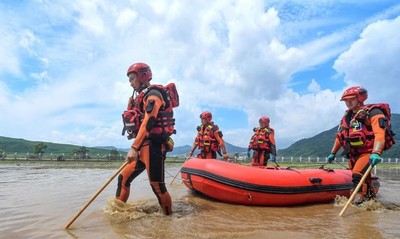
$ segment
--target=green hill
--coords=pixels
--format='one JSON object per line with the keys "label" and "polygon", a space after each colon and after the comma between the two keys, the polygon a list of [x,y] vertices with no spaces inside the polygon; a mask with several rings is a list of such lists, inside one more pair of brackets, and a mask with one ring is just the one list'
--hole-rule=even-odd
{"label": "green hill", "polygon": [[[328,156],[333,145],[337,128],[338,126],[332,127],[332,129],[325,131],[310,138],[300,140],[296,142],[287,148],[286,149],[278,150],[278,155],[281,156],[305,157],[312,156],[324,157]],[[384,152],[382,156],[385,157],[400,157],[400,114],[392,114],[392,120],[391,118],[392,126],[392,130],[396,133],[395,137],[396,143],[390,150]]]}
{"label": "green hill", "polygon": [[[31,141],[20,139],[5,137],[0,136],[0,150],[5,151],[10,158],[12,154],[17,153],[19,155],[23,155],[28,153],[32,154],[34,151],[34,146],[38,144],[43,143],[47,145],[47,147],[45,150],[45,155],[47,151],[48,154],[53,153],[53,155],[73,155],[74,150],[77,150],[83,146],[79,146],[67,144],[62,144],[46,142],[36,141]],[[89,155],[108,155],[114,147],[110,147],[106,149],[97,148],[93,147],[86,147]]]}

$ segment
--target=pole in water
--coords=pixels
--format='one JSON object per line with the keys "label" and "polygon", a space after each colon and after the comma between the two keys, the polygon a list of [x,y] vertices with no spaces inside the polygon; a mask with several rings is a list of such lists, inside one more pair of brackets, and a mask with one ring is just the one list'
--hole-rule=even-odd
{"label": "pole in water", "polygon": [[83,212],[95,199],[108,185],[122,170],[128,163],[129,162],[125,162],[103,186],[98,190],[95,194],[80,210],[64,227],[64,229],[68,229],[70,226]]}
{"label": "pole in water", "polygon": [[367,177],[370,173],[372,169],[372,166],[370,165],[367,170],[363,176],[355,189],[348,200],[346,204],[339,214],[339,216],[342,216],[347,209],[350,204],[354,199],[357,193],[366,179]]}

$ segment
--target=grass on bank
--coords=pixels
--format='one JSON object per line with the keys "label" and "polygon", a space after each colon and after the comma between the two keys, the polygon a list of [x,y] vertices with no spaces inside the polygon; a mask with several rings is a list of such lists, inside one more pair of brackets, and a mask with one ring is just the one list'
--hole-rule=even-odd
{"label": "grass on bank", "polygon": [[[22,159],[2,159],[0,162],[0,166],[6,165],[11,166],[28,166],[44,168],[119,168],[123,164],[123,160],[73,160],[71,159],[63,161],[52,160],[44,159],[40,160],[36,159],[28,159],[30,160]],[[269,162],[268,166],[275,166],[297,168],[318,168],[322,166],[326,168],[343,169],[347,167],[347,163],[335,163],[331,164],[327,163],[319,163],[297,162],[276,162],[278,163]],[[167,158],[166,163],[170,165],[176,165],[181,166],[185,159],[186,158]],[[377,168],[400,168],[400,163],[382,163],[377,165]],[[249,161],[233,161],[230,163],[234,163],[244,165],[249,165]]]}

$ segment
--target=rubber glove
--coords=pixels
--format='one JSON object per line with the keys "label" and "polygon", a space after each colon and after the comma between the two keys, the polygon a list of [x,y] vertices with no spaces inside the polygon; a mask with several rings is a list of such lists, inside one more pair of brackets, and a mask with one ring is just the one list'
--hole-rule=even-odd
{"label": "rubber glove", "polygon": [[328,162],[331,163],[335,160],[335,155],[336,154],[333,153],[329,154],[328,158]]}
{"label": "rubber glove", "polygon": [[276,162],[276,156],[275,155],[271,155],[271,158],[270,158],[272,162]]}
{"label": "rubber glove", "polygon": [[370,165],[374,166],[382,161],[382,159],[379,154],[375,153],[372,153],[370,156],[369,161]]}

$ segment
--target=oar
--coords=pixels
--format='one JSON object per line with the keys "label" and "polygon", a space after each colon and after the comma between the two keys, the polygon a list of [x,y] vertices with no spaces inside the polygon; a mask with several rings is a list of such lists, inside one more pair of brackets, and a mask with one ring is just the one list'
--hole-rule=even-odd
{"label": "oar", "polygon": [[361,179],[357,186],[348,200],[346,204],[339,214],[339,216],[342,216],[350,204],[353,200],[359,190],[367,177],[370,173],[372,169],[372,166],[370,165],[365,173]]}
{"label": "oar", "polygon": [[128,163],[129,162],[124,162],[124,163],[104,185],[99,189],[96,193],[81,209],[64,227],[64,229],[68,229],[70,226],[81,214],[95,199],[108,185],[122,170]]}
{"label": "oar", "polygon": [[[183,167],[183,163],[182,162],[182,166],[181,166],[176,174],[170,184],[171,186],[172,184],[180,172]],[[186,162],[190,156],[186,158],[184,162]]]}

